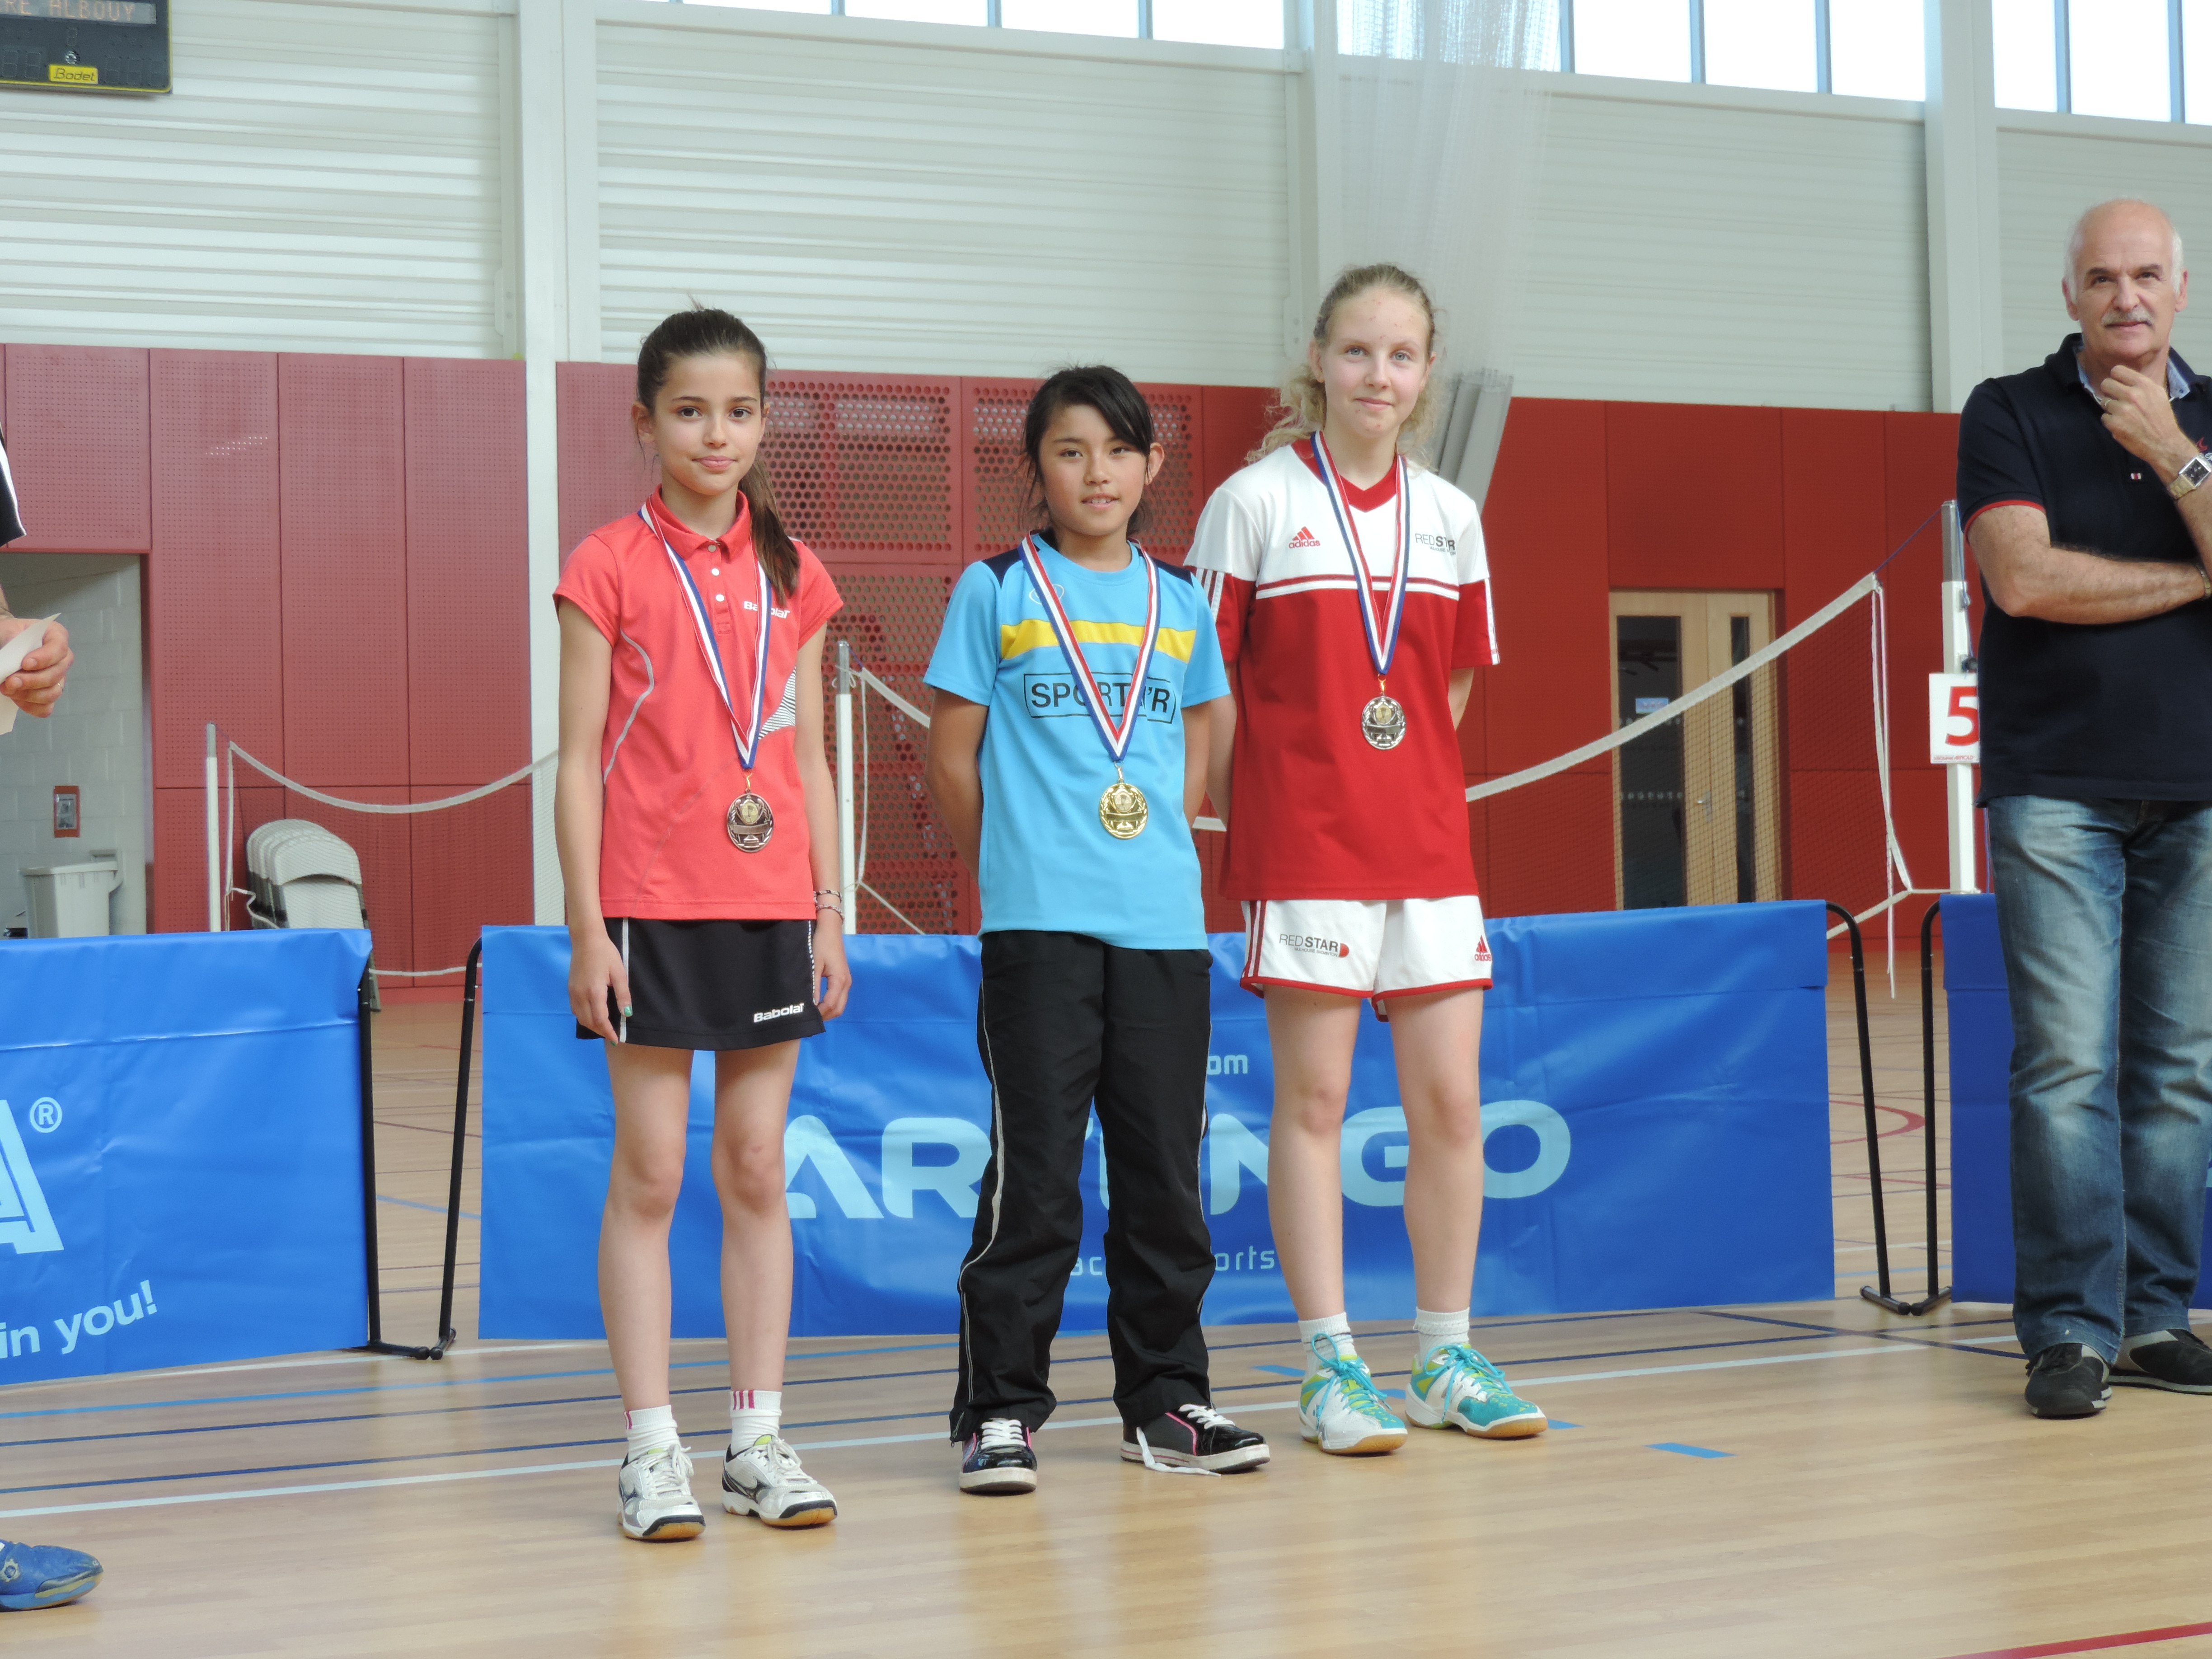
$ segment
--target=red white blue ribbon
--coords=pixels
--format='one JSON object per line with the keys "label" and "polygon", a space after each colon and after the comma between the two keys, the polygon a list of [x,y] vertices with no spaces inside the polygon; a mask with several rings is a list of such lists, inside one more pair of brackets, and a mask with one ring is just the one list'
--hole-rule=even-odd
{"label": "red white blue ribbon", "polygon": [[726,669],[702,594],[690,573],[654,521],[647,505],[641,504],[638,514],[659,540],[681,582],[696,629],[708,671],[727,711],[740,764],[748,776],[752,771],[762,733],[766,686],[768,682],[771,620],[771,587],[763,565],[755,557],[758,586],[759,622],[757,633],[755,680],[750,700],[750,730],[740,725]]}
{"label": "red white blue ribbon", "polygon": [[1079,689],[1083,701],[1114,764],[1121,767],[1130,744],[1160,624],[1160,579],[1157,564],[1133,543],[1132,554],[1144,563],[1148,579],[1146,615],[1121,718],[1117,723],[1105,713],[1105,699],[1044,566],[1036,536],[1024,537],[1019,551]]}
{"label": "red white blue ribbon", "polygon": [[1410,477],[1403,456],[1396,459],[1395,526],[1396,562],[1392,575],[1386,616],[1378,617],[1371,590],[1372,578],[1343,486],[1321,432],[1314,432],[1313,442],[1322,483],[1337,520],[1354,568],[1360,613],[1372,663],[1379,678],[1389,674],[1400,635],[1411,561],[1412,520],[1408,494]]}

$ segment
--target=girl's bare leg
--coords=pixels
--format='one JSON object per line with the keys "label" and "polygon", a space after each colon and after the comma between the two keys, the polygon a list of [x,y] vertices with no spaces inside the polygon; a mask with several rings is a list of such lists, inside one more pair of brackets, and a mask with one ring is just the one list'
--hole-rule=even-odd
{"label": "girl's bare leg", "polygon": [[690,1051],[608,1042],[606,1048],[615,1104],[615,1142],[599,1252],[600,1298],[610,1350],[625,1408],[632,1411],[668,1404],[671,1312],[669,1227],[682,1180],[692,1054]]}
{"label": "girl's bare leg", "polygon": [[713,1174],[723,1214],[721,1287],[733,1389],[781,1389],[790,1318],[793,1246],[785,1193],[784,1131],[799,1044],[787,1042],[755,1049],[725,1052],[717,1056]]}
{"label": "girl's bare leg", "polygon": [[1265,998],[1274,1073],[1274,1100],[1268,1157],[1268,1204],[1277,1255],[1295,1310],[1302,1320],[1343,1312],[1341,1135],[1361,1004],[1360,999],[1271,985]]}
{"label": "girl's bare leg", "polygon": [[1482,993],[1468,990],[1389,1000],[1389,1024],[1409,1140],[1404,1215],[1413,1253],[1417,1306],[1443,1313],[1469,1305],[1482,1213],[1485,1173],[1479,1088],[1479,1062]]}

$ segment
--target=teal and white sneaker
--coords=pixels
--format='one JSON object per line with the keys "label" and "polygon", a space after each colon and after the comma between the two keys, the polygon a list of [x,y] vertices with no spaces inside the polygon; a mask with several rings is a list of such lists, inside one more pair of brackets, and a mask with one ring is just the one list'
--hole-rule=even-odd
{"label": "teal and white sneaker", "polygon": [[1426,1427],[1461,1430],[1470,1435],[1491,1438],[1529,1437],[1544,1432],[1549,1425],[1541,1409],[1515,1395],[1496,1367],[1470,1346],[1458,1343],[1437,1348],[1411,1373],[1405,1414],[1412,1423]]}
{"label": "teal and white sneaker", "polygon": [[1365,1363],[1355,1354],[1341,1355],[1334,1339],[1324,1332],[1313,1339],[1320,1369],[1303,1382],[1299,1397],[1299,1422],[1303,1437],[1327,1453],[1341,1456],[1391,1453],[1405,1443],[1407,1431],[1405,1423],[1391,1413],[1382,1395],[1376,1389]]}

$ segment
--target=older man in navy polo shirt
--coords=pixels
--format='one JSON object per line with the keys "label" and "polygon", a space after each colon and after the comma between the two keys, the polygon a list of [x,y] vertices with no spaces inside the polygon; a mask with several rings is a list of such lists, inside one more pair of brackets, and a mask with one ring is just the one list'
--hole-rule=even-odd
{"label": "older man in navy polo shirt", "polygon": [[2009,1078],[2017,1334],[2030,1359],[2026,1402],[2041,1418],[2087,1418],[2105,1408],[2112,1382],[2212,1395],[2212,1352],[2190,1331],[2212,1149],[2212,602],[2211,385],[2169,349],[2170,331],[2188,295],[2179,234],[2156,206],[2123,199],[2084,213],[2068,243],[2063,290],[2069,315],[2081,325],[2040,367],[1980,385],[1961,416],[1958,495],[1990,603],[1980,639],[1984,801],[2015,1041]]}

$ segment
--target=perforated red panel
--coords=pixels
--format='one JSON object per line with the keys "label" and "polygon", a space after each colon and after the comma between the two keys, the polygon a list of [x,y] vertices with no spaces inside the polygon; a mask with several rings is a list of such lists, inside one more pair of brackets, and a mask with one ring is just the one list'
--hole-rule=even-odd
{"label": "perforated red panel", "polygon": [[1041,380],[965,379],[959,381],[964,451],[960,461],[966,498],[961,553],[963,562],[994,556],[1012,547],[1033,526],[1029,482],[1022,462],[1021,437],[1028,405]]}
{"label": "perforated red panel", "polygon": [[285,738],[288,775],[318,787],[406,784],[409,738],[402,363],[398,358],[283,355],[278,360]]}
{"label": "perforated red panel", "polygon": [[[207,924],[207,890],[204,793],[200,788],[156,788],[153,793],[153,859],[155,865],[149,914],[150,932],[205,931]],[[241,787],[236,793],[236,829],[232,839],[232,885],[245,888],[244,842],[251,830],[284,815],[282,790],[272,787]],[[233,898],[229,906],[229,926],[235,930],[248,927],[242,900]],[[222,800],[223,823],[229,823],[228,800]]]}
{"label": "perforated red panel", "polygon": [[560,544],[562,562],[588,532],[634,510],[653,486],[654,472],[635,437],[630,418],[635,382],[635,369],[621,364],[561,363],[555,366],[559,465]]}
{"label": "perforated red panel", "polygon": [[1179,565],[1188,551],[1205,495],[1202,487],[1203,437],[1202,389],[1197,386],[1146,384],[1139,386],[1152,410],[1156,439],[1165,450],[1162,470],[1146,491],[1139,539],[1147,551]]}
{"label": "perforated red panel", "polygon": [[485,465],[486,452],[519,456],[524,447],[523,365],[514,362],[409,359],[404,363],[410,779],[414,785],[474,786],[509,771],[530,760],[526,490],[523,468]]}
{"label": "perforated red panel", "polygon": [[15,345],[9,347],[4,422],[8,451],[27,535],[12,546],[18,551],[144,553],[150,545],[147,354],[143,349],[70,346]]}
{"label": "perforated red panel", "polygon": [[767,459],[780,510],[790,529],[822,557],[939,563],[957,562],[956,382],[946,379],[779,373],[771,378]]}
{"label": "perforated red panel", "polygon": [[280,770],[284,764],[282,589],[279,547],[276,360],[274,355],[156,350],[149,354],[149,374],[153,425],[162,436],[152,451],[152,476],[158,510],[145,575],[155,785],[195,787],[201,778],[206,722]]}
{"label": "perforated red panel", "polygon": [[[414,954],[413,967],[428,969],[461,965],[483,926],[528,924],[532,919],[531,792],[526,782],[469,805],[410,817]],[[417,787],[411,793],[415,800],[434,799],[449,791]]]}
{"label": "perforated red panel", "polygon": [[[865,881],[925,933],[973,932],[978,920],[972,880],[922,783],[927,732],[872,691],[862,691],[855,703],[866,719],[866,817],[867,840]],[[836,641],[849,641],[854,659],[925,711],[932,694],[921,680],[956,575],[952,573],[866,574],[840,571],[836,577],[846,605],[830,623],[824,664],[834,669]],[[906,927],[876,900],[863,893],[857,922],[864,932],[904,932]],[[856,794],[860,793],[861,745],[855,733]]]}
{"label": "perforated red panel", "polygon": [[[354,848],[362,866],[362,901],[373,934],[377,965],[386,968],[441,967],[450,964],[441,962],[418,963],[413,959],[414,901],[411,847],[413,817],[403,815],[371,815],[329,807],[287,789],[284,795],[283,817],[308,820],[323,826]],[[376,803],[404,803],[410,798],[408,789],[353,787],[343,791],[348,797]]]}

